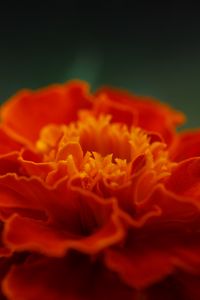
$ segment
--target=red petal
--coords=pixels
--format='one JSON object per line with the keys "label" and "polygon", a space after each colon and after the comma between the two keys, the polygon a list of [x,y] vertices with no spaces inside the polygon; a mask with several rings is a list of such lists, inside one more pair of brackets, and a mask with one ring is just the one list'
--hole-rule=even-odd
{"label": "red petal", "polygon": [[23,218],[19,216],[14,216],[6,222],[6,225],[4,235],[6,244],[13,250],[29,250],[34,251],[36,250],[51,256],[63,256],[67,250],[71,248],[88,253],[95,253],[106,247],[119,241],[123,238],[124,232],[121,224],[119,220],[118,212],[114,202],[111,200],[104,201],[86,192],[83,192],[78,195],[74,195],[72,200],[71,198],[69,202],[65,197],[66,202],[62,209],[63,210],[62,215],[57,217],[53,210],[50,215],[54,218],[54,223],[48,223],[41,221],[37,221],[33,219]]}
{"label": "red petal", "polygon": [[173,146],[171,150],[171,155],[172,159],[176,161],[180,161],[197,156],[200,156],[200,131],[198,130],[194,131],[187,131],[182,133],[177,137],[177,141],[176,142]]}
{"label": "red petal", "polygon": [[105,95],[103,90],[102,94],[98,95],[98,97],[94,103],[94,114],[98,116],[102,114],[108,114],[112,116],[112,122],[119,122],[124,123],[130,126],[130,125],[138,123],[137,122],[137,112],[133,109],[130,110],[130,107],[126,107],[126,106],[119,102],[113,103],[109,98],[105,92]]}
{"label": "red petal", "polygon": [[0,176],[5,175],[8,173],[20,174],[20,170],[21,168],[20,164],[18,160],[19,156],[19,152],[15,151],[13,152],[9,152],[11,153],[5,154],[0,156]]}
{"label": "red petal", "polygon": [[75,254],[69,254],[66,258],[60,259],[39,259],[38,261],[28,262],[24,265],[13,267],[12,269],[4,281],[3,288],[6,295],[10,300],[34,300],[38,299],[47,300],[103,300],[119,300],[123,299],[130,300],[136,300],[135,292],[123,284],[116,275],[106,270],[100,262],[96,261],[92,262],[88,257]]}
{"label": "red petal", "polygon": [[54,166],[53,163],[46,162],[42,162],[41,158],[36,154],[26,149],[26,150],[23,151],[19,157],[18,160],[21,165],[21,169],[23,170],[27,177],[30,177],[35,176],[45,181],[45,180],[48,175],[53,169]]}
{"label": "red petal", "polygon": [[49,123],[55,123],[57,124],[68,123],[76,119],[78,110],[82,108],[88,108],[91,104],[91,97],[89,94],[89,89],[87,83],[76,81],[78,82],[71,82],[65,85],[56,85],[36,91],[25,90],[18,93],[1,107],[1,115],[3,126],[9,129],[11,134],[15,135],[18,134],[29,141],[34,142],[38,139],[40,129],[45,125]]}
{"label": "red petal", "polygon": [[[155,100],[150,98],[138,96],[119,90],[105,87],[101,89],[97,92],[97,96],[102,97],[110,101],[104,101],[103,105],[101,104],[100,111],[112,113],[111,107],[120,106],[117,113],[114,116],[117,121],[121,121],[121,110],[123,113],[123,110],[128,111],[134,115],[134,120],[132,117],[132,123],[130,118],[123,118],[123,122],[129,125],[136,125],[151,131],[159,132],[164,138],[167,142],[171,142],[172,137],[175,126],[184,122],[184,115],[181,113],[171,109],[169,106],[162,104]],[[98,106],[98,100],[97,103]]]}
{"label": "red petal", "polygon": [[171,273],[173,269],[170,263],[170,257],[168,253],[160,253],[154,249],[150,249],[147,245],[147,250],[141,249],[137,249],[133,247],[128,249],[120,253],[120,252],[108,250],[106,254],[106,262],[108,267],[118,272],[126,283],[135,288],[140,289],[150,285],[160,280],[164,276]]}
{"label": "red petal", "polygon": [[121,248],[115,247],[106,250],[106,254],[105,259],[108,267],[119,273],[123,280],[131,286],[135,288],[145,288],[154,283],[164,278],[173,272],[175,268],[183,269],[193,273],[199,272],[200,268],[200,258],[198,254],[200,247],[200,234],[197,228],[200,221],[200,210],[194,204],[180,198],[162,188],[161,185],[152,195],[147,201],[140,205],[141,213],[143,209],[143,217],[151,210],[155,204],[160,209],[161,213],[147,219],[146,222],[138,224],[133,222],[132,227],[128,234],[128,238],[126,242]]}
{"label": "red petal", "polygon": [[16,142],[8,136],[6,132],[1,128],[0,129],[0,155],[4,155],[14,151],[20,150],[21,146],[22,145]]}
{"label": "red petal", "polygon": [[200,158],[192,158],[179,163],[177,166],[173,171],[171,175],[166,183],[167,188],[173,192],[180,196],[184,196],[186,198],[191,198],[191,202],[192,202],[200,208]]}
{"label": "red petal", "polygon": [[16,174],[8,174],[0,177],[0,206],[11,208],[25,208],[36,209],[36,210],[44,208],[44,204],[41,200],[47,195],[48,191],[43,185],[42,182],[35,178],[18,177]]}

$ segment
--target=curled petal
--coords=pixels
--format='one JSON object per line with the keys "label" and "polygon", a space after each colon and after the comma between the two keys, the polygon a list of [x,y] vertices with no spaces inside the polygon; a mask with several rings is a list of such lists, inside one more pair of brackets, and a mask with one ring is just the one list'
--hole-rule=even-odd
{"label": "curled petal", "polygon": [[198,254],[200,247],[200,236],[197,228],[200,221],[200,211],[194,204],[180,198],[176,198],[176,195],[172,194],[161,187],[159,187],[146,202],[141,205],[148,207],[146,213],[149,212],[151,205],[157,205],[162,213],[153,216],[147,219],[143,226],[138,227],[133,223],[130,222],[132,228],[128,232],[128,237],[125,243],[121,248],[115,247],[105,250],[105,261],[108,267],[117,272],[127,284],[137,289],[146,288],[170,275],[177,269],[181,269],[194,274],[199,271],[200,259]]}
{"label": "curled petal", "polygon": [[[118,109],[117,119],[114,120],[121,121],[125,123],[129,122],[128,126],[129,125],[133,125],[139,126],[148,130],[157,132],[161,134],[167,142],[171,142],[174,132],[175,126],[183,123],[185,119],[184,115],[181,113],[171,109],[169,106],[162,104],[155,100],[150,98],[132,95],[124,91],[109,88],[105,87],[97,91],[97,95],[100,99],[100,104],[102,101],[101,99],[103,95],[103,100],[105,97],[109,100],[107,101],[104,100],[103,105],[101,105],[100,111],[112,113],[112,108],[118,105],[124,108],[124,110],[132,112],[135,116],[131,124],[131,119],[129,118],[120,119],[120,110],[123,109]],[[97,100],[97,107],[99,105]]]}
{"label": "curled petal", "polygon": [[[41,252],[49,253],[49,255],[61,255],[69,248],[73,248],[78,249],[84,252],[97,252],[104,248],[121,240],[124,236],[124,230],[120,220],[120,211],[114,198],[106,201],[83,189],[74,187],[68,188],[66,181],[62,181],[54,188],[47,187],[35,178],[27,179],[22,177],[18,178],[12,175],[8,175],[1,178],[0,183],[1,187],[0,210],[5,219],[16,212],[26,218],[14,217],[7,221],[5,239],[11,245],[13,250],[22,249],[31,250],[31,245],[35,248],[39,248]],[[43,214],[49,216],[49,223],[45,223]],[[26,228],[23,232],[20,228]],[[43,221],[34,221],[38,219]],[[45,238],[48,234],[49,238]]]}
{"label": "curled petal", "polygon": [[[63,256],[68,249],[76,249],[82,252],[90,253],[90,254],[98,252],[103,249],[122,240],[124,236],[124,231],[118,215],[119,213],[115,203],[111,200],[106,202],[102,201],[96,197],[91,197],[85,193],[83,198],[79,197],[73,199],[74,204],[66,203],[65,212],[66,224],[64,224],[61,231],[60,224],[54,224],[16,216],[11,217],[6,223],[4,234],[4,242],[14,251],[21,251],[25,250],[34,251],[38,251],[50,256]],[[61,219],[56,221],[60,223]]]}
{"label": "curled petal", "polygon": [[1,110],[2,126],[9,130],[10,135],[17,137],[16,134],[22,137],[23,142],[27,141],[27,143],[36,141],[39,136],[40,129],[45,125],[51,123],[58,123],[56,124],[68,123],[76,119],[78,110],[82,108],[87,108],[91,106],[91,97],[89,94],[89,89],[86,83],[77,81],[71,82],[64,85],[55,85],[35,92],[27,90],[22,91],[17,94],[2,106]]}
{"label": "curled petal", "polygon": [[130,110],[130,107],[126,107],[126,106],[119,102],[112,102],[106,93],[102,92],[102,95],[100,94],[97,99],[97,100],[94,104],[94,112],[97,116],[103,114],[107,114],[112,116],[112,121],[115,122],[119,122],[124,123],[130,126],[133,124],[137,124],[138,115],[137,114],[137,110],[134,110],[134,108]]}
{"label": "curled petal", "polygon": [[[178,195],[186,198],[190,198],[193,203],[199,207],[200,207],[200,158],[198,157],[194,157],[196,158],[191,158],[183,161],[177,165],[177,167],[173,170],[172,174],[168,179],[166,183],[166,187],[170,190]],[[177,181],[177,177],[178,179],[178,184]]]}
{"label": "curled petal", "polygon": [[15,208],[20,208],[41,209],[45,207],[41,200],[42,198],[46,197],[46,191],[41,181],[36,178],[28,178],[20,176],[19,178],[16,174],[11,174],[7,173],[9,174],[0,177],[0,207]]}
{"label": "curled petal", "polygon": [[39,156],[32,152],[27,150],[24,150],[18,158],[18,162],[20,163],[21,167],[21,168],[26,176],[27,177],[32,177],[32,176],[40,178],[45,181],[48,174],[52,171],[54,167],[53,163],[45,162],[42,161]]}
{"label": "curled petal", "polygon": [[[152,193],[142,202],[137,204],[137,214],[140,215],[148,212],[151,208],[155,206],[159,207],[162,211],[159,221],[164,223],[167,221],[177,221],[177,224],[181,223],[189,223],[194,220],[194,221],[198,220],[199,215],[200,213],[200,209],[198,203],[193,199],[187,198],[189,197],[184,197],[169,190],[162,184],[158,184],[154,189]],[[174,226],[176,223],[173,222],[172,225]]]}
{"label": "curled petal", "polygon": [[7,173],[20,174],[21,168],[20,162],[18,160],[19,156],[19,152],[15,151],[8,153],[0,156],[0,176],[7,175]]}
{"label": "curled petal", "polygon": [[50,186],[54,186],[58,185],[60,181],[64,181],[62,180],[68,178],[69,166],[67,161],[59,161],[56,166],[53,170],[49,172],[46,178],[46,183]]}
{"label": "curled petal", "polygon": [[160,280],[164,277],[169,274],[173,271],[173,267],[170,260],[170,256],[167,252],[161,253],[155,249],[151,249],[148,246],[146,252],[144,249],[132,246],[127,248],[126,250],[118,251],[107,250],[105,258],[107,266],[112,270],[118,272],[122,279],[128,284],[132,287],[138,289],[143,289],[152,284]]}

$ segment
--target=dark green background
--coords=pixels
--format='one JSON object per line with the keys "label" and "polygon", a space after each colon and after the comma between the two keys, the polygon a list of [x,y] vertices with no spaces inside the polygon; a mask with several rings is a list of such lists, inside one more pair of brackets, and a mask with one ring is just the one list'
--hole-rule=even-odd
{"label": "dark green background", "polygon": [[185,7],[173,7],[162,8],[158,11],[145,6],[141,9],[126,7],[119,1],[114,5],[100,7],[96,10],[83,12],[75,6],[70,8],[63,14],[58,12],[40,13],[7,13],[1,16],[0,26],[0,101],[4,101],[19,89],[26,87],[31,88],[37,88],[55,82],[63,82],[69,79],[76,78],[84,79],[90,82],[93,88],[97,88],[103,84],[107,84],[128,89],[138,94],[151,95],[164,101],[185,112],[188,117],[187,126],[192,127],[200,126],[200,39],[199,16],[198,11],[190,11]]}

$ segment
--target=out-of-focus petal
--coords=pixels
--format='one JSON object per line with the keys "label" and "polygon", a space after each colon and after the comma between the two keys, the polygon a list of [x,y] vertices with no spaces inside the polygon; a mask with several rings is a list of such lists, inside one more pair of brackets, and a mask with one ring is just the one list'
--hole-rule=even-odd
{"label": "out-of-focus petal", "polygon": [[19,174],[20,172],[21,167],[19,162],[18,160],[19,156],[19,152],[15,151],[14,151],[7,154],[1,155],[0,158],[0,176],[7,175],[8,173]]}
{"label": "out-of-focus petal", "polygon": [[11,135],[16,136],[17,134],[22,137],[22,141],[26,140],[30,142],[35,142],[39,136],[39,132],[42,127],[47,124],[52,123],[60,124],[64,123],[68,123],[75,120],[79,109],[89,108],[91,105],[91,97],[89,94],[89,87],[85,82],[77,81],[73,81],[64,85],[54,85],[47,88],[36,91],[25,90],[18,93],[8,101],[1,107],[1,112],[2,126],[8,129]]}
{"label": "out-of-focus petal", "polygon": [[38,299],[49,300],[103,300],[119,300],[123,299],[130,300],[137,300],[136,292],[124,285],[116,275],[104,268],[104,267],[100,261],[84,256],[73,253],[62,259],[53,259],[43,258],[25,263],[24,265],[13,267],[4,281],[3,288],[6,295],[10,300],[34,300]]}
{"label": "out-of-focus petal", "polygon": [[22,145],[19,143],[18,143],[10,137],[9,136],[6,132],[1,126],[0,128],[0,156],[8,154],[11,152],[15,151],[19,151],[20,150]]}
{"label": "out-of-focus petal", "polygon": [[176,168],[175,167],[171,175],[166,182],[166,187],[173,192],[179,196],[185,197],[186,198],[190,198],[190,201],[195,203],[199,208],[200,206],[200,157],[195,157],[183,161],[178,164]]}
{"label": "out-of-focus petal", "polygon": [[[65,212],[66,221],[62,220],[55,219],[54,223],[34,220],[18,216],[11,217],[6,223],[4,233],[4,242],[14,251],[22,251],[26,250],[33,251],[38,251],[50,256],[63,256],[68,249],[76,249],[82,252],[89,253],[96,253],[105,248],[122,240],[124,236],[124,230],[119,218],[117,209],[114,202],[108,200],[105,203],[96,197],[89,196],[85,193],[84,195],[79,195],[73,199],[73,203],[70,203],[68,199],[66,199],[66,203],[63,207],[63,216]],[[54,217],[52,211],[50,216]]]}
{"label": "out-of-focus petal", "polygon": [[193,130],[189,131],[186,131],[179,134],[176,139],[170,151],[171,157],[174,160],[179,162],[189,158],[200,156],[200,131],[198,130],[191,131]]}
{"label": "out-of-focus petal", "polygon": [[198,300],[196,299],[190,298],[188,294],[186,294],[181,283],[177,280],[176,280],[175,276],[170,276],[168,277],[162,281],[157,283],[154,285],[148,288],[145,292],[146,297],[145,300],[178,300],[176,299],[185,300]]}
{"label": "out-of-focus petal", "polygon": [[[166,104],[162,104],[154,99],[146,97],[137,96],[133,94],[130,94],[125,91],[105,87],[100,89],[96,95],[100,98],[96,103],[96,107],[97,111],[106,113],[110,113],[112,116],[112,111],[115,110],[114,117],[114,121],[118,121],[123,122],[129,125],[135,125],[151,131],[155,131],[161,133],[161,134],[167,142],[171,142],[174,132],[175,126],[183,123],[185,119],[184,115],[180,112],[173,110],[168,106]],[[127,117],[121,118],[121,111],[127,111],[134,116],[132,119]],[[117,113],[115,107],[119,106]]]}
{"label": "out-of-focus petal", "polygon": [[128,238],[122,247],[115,247],[106,250],[105,260],[108,267],[119,273],[125,282],[131,286],[138,289],[145,288],[163,279],[167,276],[174,272],[176,268],[186,270],[194,274],[199,270],[200,259],[197,253],[200,251],[200,236],[199,232],[196,228],[200,221],[200,210],[194,204],[182,199],[160,187],[152,195],[145,203],[141,204],[141,209],[147,209],[146,214],[152,205],[156,205],[160,209],[161,213],[150,218],[140,227],[136,226],[137,222],[132,224],[132,228],[128,232]]}
{"label": "out-of-focus petal", "polygon": [[200,298],[200,291],[199,287],[200,281],[200,277],[198,276],[186,275],[188,274],[184,273],[177,272],[175,275],[167,277],[166,279],[154,285],[146,290],[145,294],[146,298],[144,299],[149,300],[175,300],[179,299],[184,300],[199,300]]}
{"label": "out-of-focus petal", "polygon": [[200,276],[193,276],[189,274],[185,273],[182,273],[177,275],[177,283],[180,286],[183,296],[184,294],[185,300],[196,300],[200,299],[200,287],[199,289],[200,283]]}
{"label": "out-of-focus petal", "polygon": [[44,205],[41,200],[48,195],[48,190],[46,190],[41,181],[36,178],[28,178],[21,176],[20,177],[15,174],[9,173],[0,177],[0,207],[17,208],[43,209]]}

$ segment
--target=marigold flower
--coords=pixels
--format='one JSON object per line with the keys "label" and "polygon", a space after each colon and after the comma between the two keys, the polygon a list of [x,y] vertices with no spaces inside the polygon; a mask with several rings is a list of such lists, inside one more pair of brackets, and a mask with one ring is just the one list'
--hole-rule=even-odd
{"label": "marigold flower", "polygon": [[0,299],[17,300],[66,300],[107,299],[148,300],[179,299],[196,300],[200,299],[200,229],[200,135],[198,130],[178,133],[175,127],[184,123],[184,115],[168,106],[150,98],[136,96],[116,89],[104,88],[92,94],[86,82],[72,81],[62,85],[55,85],[36,91],[23,90],[1,106],[0,143],[0,273],[1,290]]}

